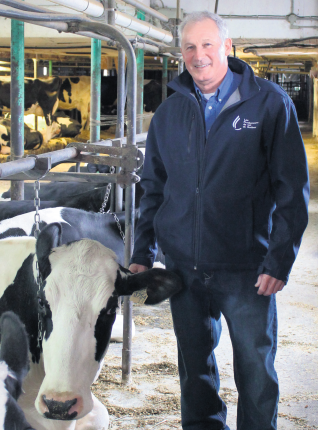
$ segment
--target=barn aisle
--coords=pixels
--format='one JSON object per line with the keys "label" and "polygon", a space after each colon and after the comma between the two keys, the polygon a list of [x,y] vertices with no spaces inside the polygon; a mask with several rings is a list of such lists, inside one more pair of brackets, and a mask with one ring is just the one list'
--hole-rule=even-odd
{"label": "barn aisle", "polygon": [[[281,397],[279,407],[278,430],[318,429],[318,283],[318,272],[317,268],[318,246],[318,142],[311,137],[310,130],[303,126],[302,130],[309,164],[311,183],[310,219],[297,260],[292,271],[288,285],[277,297],[279,318],[278,351],[276,365],[280,381]],[[167,301],[159,306],[146,308],[134,305],[134,318],[136,325],[136,335],[133,341],[133,384],[129,387],[121,387],[121,354],[122,344],[111,343],[100,379],[94,386],[94,390],[99,398],[107,405],[111,416],[111,429],[131,430],[137,428],[162,430],[181,429],[179,414],[179,388],[178,384],[176,344]],[[228,404],[228,424],[232,430],[236,429],[236,405],[237,395],[233,378],[232,359],[232,350],[226,325],[224,322],[222,338],[217,352],[221,381],[221,395]]]}

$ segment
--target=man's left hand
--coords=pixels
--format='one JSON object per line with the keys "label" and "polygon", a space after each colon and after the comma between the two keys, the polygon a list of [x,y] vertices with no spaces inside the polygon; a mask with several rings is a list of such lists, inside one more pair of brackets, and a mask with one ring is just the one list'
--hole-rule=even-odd
{"label": "man's left hand", "polygon": [[261,295],[268,296],[272,294],[276,294],[277,292],[282,290],[284,288],[285,284],[284,282],[266,274],[260,274],[258,278],[257,282],[254,286],[259,288],[257,294]]}

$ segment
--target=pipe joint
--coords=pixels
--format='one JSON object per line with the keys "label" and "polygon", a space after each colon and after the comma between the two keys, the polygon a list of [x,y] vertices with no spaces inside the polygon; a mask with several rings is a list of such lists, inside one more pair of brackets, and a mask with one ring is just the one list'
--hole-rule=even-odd
{"label": "pipe joint", "polygon": [[75,21],[72,21],[67,23],[68,28],[67,31],[71,33],[77,33],[79,30],[79,22]]}

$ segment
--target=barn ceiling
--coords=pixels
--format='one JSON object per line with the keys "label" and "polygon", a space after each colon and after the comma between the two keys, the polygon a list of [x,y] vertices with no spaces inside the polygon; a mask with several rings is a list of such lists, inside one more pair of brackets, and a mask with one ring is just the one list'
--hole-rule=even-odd
{"label": "barn ceiling", "polygon": [[[207,9],[214,13],[216,6],[218,13],[226,19],[234,45],[233,54],[250,63],[256,72],[262,75],[269,72],[276,73],[309,73],[311,68],[317,68],[318,54],[318,2],[314,0],[279,0],[268,0],[264,2],[228,0],[195,0],[180,0],[181,10],[181,17],[195,9],[200,10]],[[51,59],[56,63],[76,65],[89,69],[90,59],[90,39],[78,35],[62,33],[47,28],[25,23],[25,58],[30,60],[30,69],[33,58],[43,62]],[[162,25],[166,29],[172,29],[172,24],[176,16],[176,0],[144,0],[143,3],[156,9],[171,18],[170,23]],[[0,42],[0,60],[5,61],[10,58],[10,38],[11,20],[7,18],[0,18],[1,27]],[[26,0],[27,4],[43,7],[52,12],[67,13],[80,13],[48,0]],[[113,68],[116,64],[117,50],[109,47],[103,41],[102,46],[102,68],[107,69]],[[145,67],[151,69],[161,69],[161,60],[153,54],[146,54]],[[134,7],[118,0],[115,5],[120,11],[133,16],[136,12]],[[168,67],[176,69],[177,58],[169,58]],[[127,36],[137,34],[129,30],[122,29]],[[8,64],[3,63],[0,68],[9,68]],[[2,70],[3,75],[7,70]]]}

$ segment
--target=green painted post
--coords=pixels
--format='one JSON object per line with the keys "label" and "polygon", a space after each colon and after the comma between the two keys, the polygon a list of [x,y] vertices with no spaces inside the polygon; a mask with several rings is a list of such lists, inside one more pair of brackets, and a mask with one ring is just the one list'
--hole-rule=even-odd
{"label": "green painted post", "polygon": [[53,75],[53,64],[52,60],[49,60],[49,66],[48,75],[51,76]]}
{"label": "green painted post", "polygon": [[168,80],[168,57],[163,57],[162,70],[162,101],[164,101],[167,97],[167,85],[166,87]]}
{"label": "green painted post", "polygon": [[[143,110],[143,102],[144,80],[144,49],[136,49],[137,75],[137,92],[136,109],[137,109],[136,113],[137,117],[136,126],[136,133],[138,134],[142,132],[143,118],[142,120]],[[145,13],[142,11],[137,11],[137,18],[141,20],[145,20]]]}
{"label": "green painted post", "polygon": [[101,40],[95,39],[91,39],[91,91],[90,114],[91,121],[90,128],[90,142],[96,142],[100,140],[100,123],[101,97]]}
{"label": "green painted post", "polygon": [[[11,88],[10,95],[11,117],[11,160],[16,160],[22,158],[24,155],[24,23],[16,20],[11,20]],[[11,200],[24,200],[24,181],[11,181]]]}

